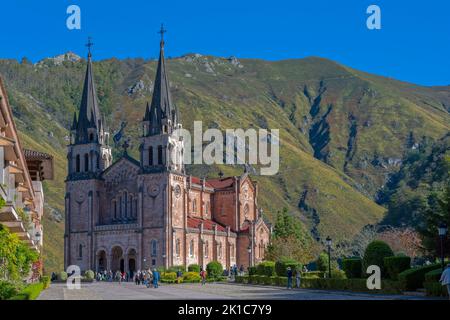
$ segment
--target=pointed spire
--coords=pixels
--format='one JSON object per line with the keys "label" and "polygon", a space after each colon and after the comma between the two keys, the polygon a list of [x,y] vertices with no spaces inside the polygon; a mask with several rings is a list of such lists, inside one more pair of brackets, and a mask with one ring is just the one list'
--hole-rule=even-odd
{"label": "pointed spire", "polygon": [[93,75],[92,59],[91,48],[93,44],[89,36],[88,42],[86,45],[88,48],[88,58],[81,103],[77,125],[77,136],[76,138],[77,142],[86,142],[88,139],[88,128],[97,128],[97,133],[101,126],[101,118],[99,109],[97,99]]}
{"label": "pointed spire", "polygon": [[149,104],[147,101],[145,113],[143,120],[144,121],[150,121],[150,109]]}
{"label": "pointed spire", "polygon": [[177,113],[172,102],[169,85],[168,75],[166,70],[164,52],[164,34],[166,31],[162,24],[159,33],[161,34],[160,51],[156,74],[152,99],[149,111],[149,113],[146,112],[144,119],[150,119],[150,134],[152,135],[161,133],[162,120],[166,119],[171,121],[173,126],[177,121]]}

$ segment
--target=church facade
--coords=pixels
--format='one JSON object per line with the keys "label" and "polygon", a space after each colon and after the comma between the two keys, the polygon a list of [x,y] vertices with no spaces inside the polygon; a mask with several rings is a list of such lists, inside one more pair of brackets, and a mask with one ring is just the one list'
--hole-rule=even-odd
{"label": "church facade", "polygon": [[262,219],[258,205],[258,185],[246,172],[241,176],[200,179],[186,174],[183,162],[184,147],[182,139],[176,133],[176,129],[181,127],[178,111],[172,101],[164,55],[164,40],[160,39],[160,52],[151,104],[146,106],[142,122],[143,130],[140,146],[140,159],[136,160],[128,154],[125,147],[122,156],[113,164],[108,132],[98,106],[90,50],[88,57],[84,86],[78,118],[75,113],[71,129],[71,141],[68,147],[68,174],[66,179],[64,255],[65,267],[76,264],[83,270],[106,270],[132,272],[153,267],[198,264],[204,268],[212,260],[219,261],[225,268],[254,265],[263,259],[265,249],[270,241],[270,229]]}

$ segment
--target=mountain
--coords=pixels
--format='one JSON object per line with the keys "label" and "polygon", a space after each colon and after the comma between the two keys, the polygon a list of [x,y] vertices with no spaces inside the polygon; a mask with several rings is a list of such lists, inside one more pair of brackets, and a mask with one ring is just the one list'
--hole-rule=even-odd
{"label": "mountain", "polygon": [[[194,120],[203,120],[203,127],[225,128],[261,128],[280,129],[280,172],[273,176],[253,176],[260,184],[259,202],[268,220],[273,221],[277,211],[285,207],[301,221],[306,236],[315,239],[330,236],[337,242],[342,239],[350,239],[360,231],[363,226],[379,222],[384,218],[386,209],[375,202],[379,189],[385,185],[391,175],[399,170],[405,153],[412,143],[419,143],[424,138],[435,141],[450,131],[450,87],[424,87],[362,72],[325,59],[315,57],[272,62],[254,59],[225,58],[193,54],[167,60],[172,96],[180,111],[184,128],[192,129]],[[0,60],[0,73],[5,79],[16,121],[25,146],[53,154],[55,158],[55,181],[46,181],[45,247],[46,271],[61,269],[63,252],[64,185],[68,131],[74,111],[78,110],[86,61],[73,59],[46,60],[42,63],[32,64],[25,59],[20,63],[14,60]],[[121,121],[127,121],[126,134],[132,138],[131,153],[137,158],[138,138],[146,101],[150,101],[156,65],[155,60],[133,59],[119,60],[115,58],[94,62],[94,73],[101,109],[112,132],[119,128]],[[192,166],[187,167],[189,173],[201,176],[216,177],[220,169],[216,166]],[[241,175],[243,170],[242,166],[220,166],[225,175]]]}

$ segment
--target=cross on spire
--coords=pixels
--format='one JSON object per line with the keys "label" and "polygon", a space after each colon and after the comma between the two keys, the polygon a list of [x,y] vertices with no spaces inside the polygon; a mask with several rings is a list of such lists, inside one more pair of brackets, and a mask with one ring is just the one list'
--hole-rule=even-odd
{"label": "cross on spire", "polygon": [[88,47],[88,55],[91,56],[91,47],[95,44],[92,41],[92,37],[89,36],[88,38],[88,42],[86,43],[86,47]]}
{"label": "cross on spire", "polygon": [[161,47],[164,43],[164,33],[168,32],[166,31],[168,30],[164,29],[164,26],[162,22],[161,26],[160,31],[157,32],[161,35]]}

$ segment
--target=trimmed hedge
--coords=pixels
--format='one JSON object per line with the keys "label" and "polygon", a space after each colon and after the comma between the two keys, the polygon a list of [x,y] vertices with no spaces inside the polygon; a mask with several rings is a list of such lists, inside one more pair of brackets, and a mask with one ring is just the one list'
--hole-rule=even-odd
{"label": "trimmed hedge", "polygon": [[35,300],[39,295],[44,288],[44,284],[42,282],[38,282],[38,283],[31,284],[27,286],[16,295],[10,298],[10,300]]}
{"label": "trimmed hedge", "polygon": [[66,281],[68,277],[67,273],[64,271],[62,271],[58,273],[57,276],[57,280],[62,281]]}
{"label": "trimmed hedge", "polygon": [[[381,284],[382,288],[379,290],[370,290],[367,288],[366,279],[339,279],[331,278],[333,279],[313,278],[302,278],[301,283],[301,288],[311,289],[334,290],[345,290],[357,292],[371,292],[388,294],[400,294],[404,289],[404,284],[400,281],[382,280]],[[236,276],[236,283],[280,286],[285,287],[287,286],[287,277],[281,277],[275,276],[271,277],[254,275],[255,276]]]}
{"label": "trimmed hedge", "polygon": [[416,268],[409,269],[402,272],[398,274],[398,280],[404,282],[406,290],[415,290],[422,287],[425,279],[425,274],[429,272],[440,268],[442,266],[439,264],[431,264],[433,265],[424,266]]}
{"label": "trimmed hedge", "polygon": [[393,256],[389,257],[385,257],[384,260],[384,267],[387,274],[390,279],[397,280],[398,278],[398,274],[406,270],[408,270],[411,266],[411,258],[406,256]]}
{"label": "trimmed hedge", "polygon": [[183,282],[188,283],[193,283],[200,282],[201,280],[201,278],[198,272],[187,272],[183,274]]}
{"label": "trimmed hedge", "polygon": [[363,262],[363,270],[367,270],[370,265],[376,265],[380,267],[382,276],[386,275],[385,274],[384,263],[384,258],[394,256],[394,254],[392,250],[387,243],[382,241],[377,240],[370,242],[364,253]]}
{"label": "trimmed hedge", "polygon": [[222,277],[223,273],[223,267],[221,263],[217,261],[212,261],[207,264],[206,269],[207,273],[207,277],[211,279],[219,279]]}
{"label": "trimmed hedge", "polygon": [[283,258],[278,261],[275,264],[276,275],[283,277],[287,276],[287,268],[290,267],[294,272],[297,268],[301,268],[301,264],[295,260],[288,258]]}
{"label": "trimmed hedge", "polygon": [[424,284],[423,284],[426,291],[426,295],[429,296],[444,297],[448,297],[448,292],[446,286],[444,286],[439,282],[424,282]]}
{"label": "trimmed hedge", "polygon": [[357,278],[361,278],[362,276],[362,259],[360,258],[347,258],[342,260],[342,266],[345,273],[348,279]]}
{"label": "trimmed hedge", "polygon": [[188,267],[188,272],[200,272],[200,268],[201,269],[199,265],[197,264],[190,264]]}
{"label": "trimmed hedge", "polygon": [[440,268],[433,270],[426,273],[424,277],[424,282],[439,282],[440,278],[442,274],[442,269]]}
{"label": "trimmed hedge", "polygon": [[325,276],[325,272],[323,271],[309,271],[305,273],[302,273],[302,278],[324,278]]}
{"label": "trimmed hedge", "polygon": [[264,261],[257,265],[256,269],[258,275],[262,275],[270,277],[276,275],[275,264],[275,262],[271,261]]}

